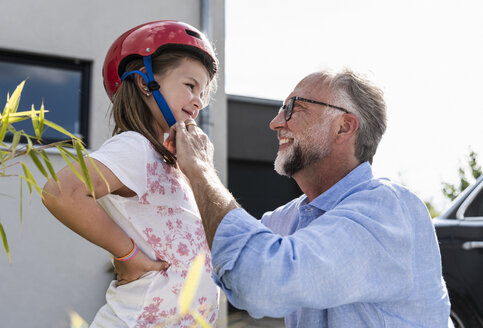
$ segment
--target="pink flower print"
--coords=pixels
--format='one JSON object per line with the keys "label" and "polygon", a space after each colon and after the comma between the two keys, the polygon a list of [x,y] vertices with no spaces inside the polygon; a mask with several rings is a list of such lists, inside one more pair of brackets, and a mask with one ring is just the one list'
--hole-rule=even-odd
{"label": "pink flower print", "polygon": [[209,318],[209,323],[212,324],[213,324],[216,318],[216,314],[214,311],[213,313],[210,319]]}
{"label": "pink flower print", "polygon": [[161,185],[159,181],[155,181],[149,184],[149,189],[150,193],[155,194],[153,193],[158,193],[164,195],[165,195],[165,191],[164,186]]}
{"label": "pink flower print", "polygon": [[146,193],[139,199],[139,203],[144,204],[150,204],[148,200],[147,199],[148,194]]}
{"label": "pink flower print", "polygon": [[186,232],[185,237],[186,239],[190,241],[191,244],[193,244],[193,237],[191,233],[190,232]]}
{"label": "pink flower print", "polygon": [[166,206],[157,206],[157,213],[162,215],[165,216],[173,216],[176,214],[180,214],[184,211],[180,208],[173,208]]}
{"label": "pink flower print", "polygon": [[159,316],[158,314],[160,305],[163,301],[164,300],[158,297],[154,297],[153,299],[154,303],[152,303],[149,305],[143,308],[143,312],[141,314],[138,318],[138,321],[145,321],[143,322],[148,323],[152,324],[157,322],[155,321],[158,320]]}
{"label": "pink flower print", "polygon": [[167,226],[169,230],[173,230],[174,228],[173,224],[171,220],[169,220],[166,222],[166,226]]}
{"label": "pink flower print", "polygon": [[171,291],[172,291],[173,294],[178,295],[179,295],[181,288],[179,285],[175,285],[177,286],[173,286]]}
{"label": "pink flower print", "polygon": [[195,236],[199,239],[204,239],[205,237],[205,233],[203,227],[200,225],[198,225],[197,229],[196,227]]}
{"label": "pink flower print", "polygon": [[156,235],[152,234],[153,235],[149,235],[147,241],[151,246],[156,247],[160,247],[161,245],[161,238],[157,237]]}
{"label": "pink flower print", "polygon": [[182,229],[183,227],[182,222],[179,218],[178,220],[177,218],[176,223],[178,229]]}
{"label": "pink flower print", "polygon": [[169,313],[172,317],[173,316],[176,314],[177,310],[177,308],[175,307],[171,309],[170,309]]}
{"label": "pink flower print", "polygon": [[207,300],[207,298],[206,297],[202,297],[198,299],[199,304],[202,304],[206,302]]}
{"label": "pink flower print", "polygon": [[186,244],[185,244],[181,242],[178,245],[177,253],[182,256],[187,256],[189,254],[189,250]]}
{"label": "pink flower print", "polygon": [[188,271],[186,270],[182,270],[181,276],[182,278],[186,278]]}
{"label": "pink flower print", "polygon": [[211,255],[210,257],[208,252],[205,258],[205,271],[208,273],[210,273],[211,269]]}
{"label": "pink flower print", "polygon": [[156,163],[158,162],[147,163],[147,171],[148,177],[151,176],[156,176],[156,172],[158,164]]}

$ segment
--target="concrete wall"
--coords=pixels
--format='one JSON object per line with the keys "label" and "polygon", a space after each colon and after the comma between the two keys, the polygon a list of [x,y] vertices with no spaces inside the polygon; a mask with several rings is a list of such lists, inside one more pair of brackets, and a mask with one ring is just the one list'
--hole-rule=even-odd
{"label": "concrete wall", "polygon": [[[0,178],[0,219],[7,233],[13,261],[10,266],[2,247],[0,252],[0,327],[69,327],[68,311],[75,311],[90,322],[98,309],[104,302],[105,289],[113,276],[109,269],[109,258],[106,252],[90,244],[66,228],[51,216],[41,203],[38,195],[34,194],[30,201],[24,187],[24,205],[22,226],[19,217],[19,178]],[[0,48],[76,58],[92,61],[90,112],[90,146],[94,149],[100,146],[104,140],[110,136],[111,127],[106,114],[109,103],[102,84],[101,70],[105,54],[112,41],[127,29],[148,21],[163,19],[175,19],[185,21],[200,28],[200,0],[144,0],[140,1],[122,0],[85,0],[81,1],[63,0],[2,1],[0,20]],[[213,39],[221,64],[219,87],[212,106],[213,114],[213,140],[216,150],[216,164],[224,180],[227,174],[226,101],[224,90],[224,0],[213,0]],[[52,153],[55,168],[60,170],[63,164],[58,154]],[[18,167],[7,171],[12,174],[20,173]],[[43,184],[46,180],[37,175],[39,183]],[[3,104],[6,95],[0,95]]]}

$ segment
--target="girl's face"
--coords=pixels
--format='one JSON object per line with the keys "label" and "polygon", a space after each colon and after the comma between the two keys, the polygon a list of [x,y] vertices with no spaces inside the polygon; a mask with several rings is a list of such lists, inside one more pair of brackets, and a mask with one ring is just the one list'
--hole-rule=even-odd
{"label": "girl's face", "polygon": [[[163,76],[157,74],[153,75],[160,86],[160,91],[170,108],[177,122],[178,121],[184,121],[190,118],[196,119],[200,110],[205,106],[202,100],[205,94],[208,84],[210,81],[208,72],[203,64],[196,60],[186,58],[181,60],[180,64],[176,67],[167,71]],[[156,102],[152,95],[146,99],[155,120],[155,128],[159,137],[164,133],[169,132],[169,127]]]}

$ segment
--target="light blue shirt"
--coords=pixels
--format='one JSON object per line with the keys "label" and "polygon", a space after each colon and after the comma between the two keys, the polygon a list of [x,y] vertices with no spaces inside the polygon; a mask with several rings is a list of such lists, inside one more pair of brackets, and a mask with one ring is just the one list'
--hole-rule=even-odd
{"label": "light blue shirt", "polygon": [[229,300],[235,307],[247,310],[252,317],[285,317],[286,327],[398,327],[452,327],[449,319],[450,305],[442,273],[440,253],[434,228],[424,203],[410,191],[385,179],[374,179],[370,165],[366,162],[360,165],[332,187],[311,202],[303,195],[287,204],[263,215],[261,223],[242,209],[234,209],[226,215],[217,229],[212,248],[212,257],[215,281],[225,292]]}

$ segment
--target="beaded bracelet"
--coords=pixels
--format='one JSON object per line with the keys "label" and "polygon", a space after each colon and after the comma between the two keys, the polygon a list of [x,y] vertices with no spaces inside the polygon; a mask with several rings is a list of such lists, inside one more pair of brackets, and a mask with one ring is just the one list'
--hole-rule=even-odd
{"label": "beaded bracelet", "polygon": [[122,257],[114,257],[115,260],[120,261],[126,261],[133,257],[137,252],[137,246],[134,240],[131,237],[130,241],[131,240],[133,244],[133,247],[131,251],[126,255]]}

